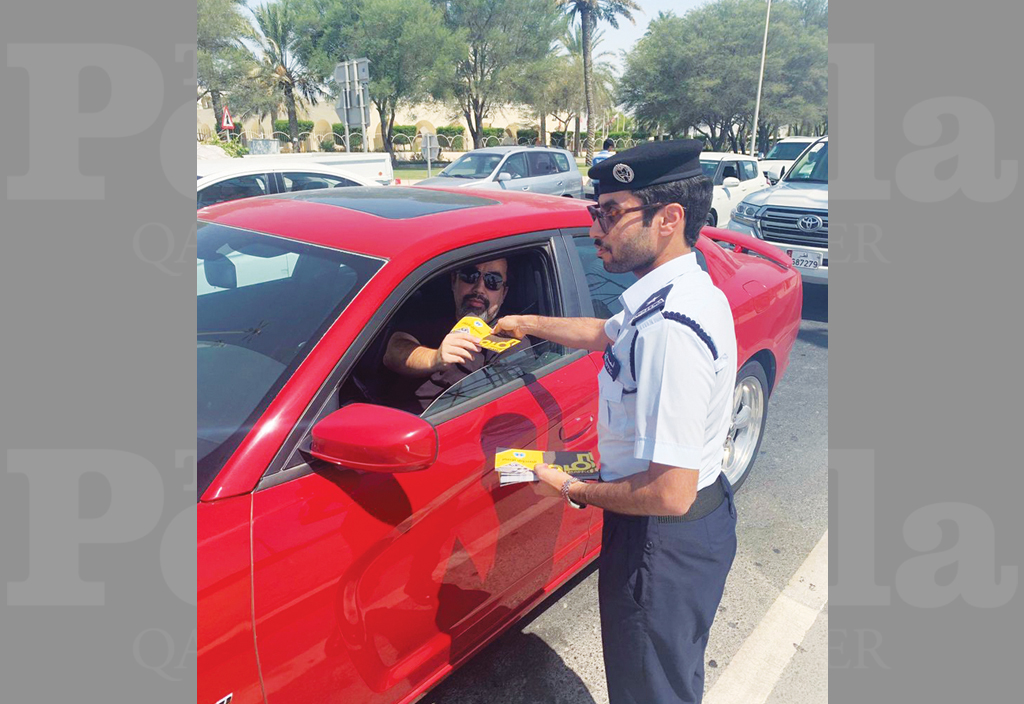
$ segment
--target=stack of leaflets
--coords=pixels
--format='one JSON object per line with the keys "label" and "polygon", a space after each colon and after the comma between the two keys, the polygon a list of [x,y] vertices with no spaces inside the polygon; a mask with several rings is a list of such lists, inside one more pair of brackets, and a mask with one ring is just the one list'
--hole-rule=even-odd
{"label": "stack of leaflets", "polygon": [[500,486],[537,481],[536,475],[532,470],[538,464],[544,463],[559,469],[581,480],[590,480],[599,478],[599,469],[591,452],[581,452],[525,450],[498,448],[495,458],[495,471],[499,472]]}
{"label": "stack of leaflets", "polygon": [[464,332],[476,337],[482,348],[498,352],[502,352],[520,343],[520,339],[509,337],[500,336],[492,334],[492,328],[483,320],[474,316],[465,316],[456,323],[451,332]]}

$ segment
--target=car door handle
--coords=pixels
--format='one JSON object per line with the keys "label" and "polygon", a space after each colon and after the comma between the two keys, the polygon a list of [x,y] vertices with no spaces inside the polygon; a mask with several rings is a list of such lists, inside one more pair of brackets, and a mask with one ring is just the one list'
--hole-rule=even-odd
{"label": "car door handle", "polygon": [[526,191],[530,189],[530,186],[524,186],[523,185],[522,190]]}
{"label": "car door handle", "polygon": [[558,181],[557,184],[558,185],[560,186],[563,185],[564,182],[562,181]]}
{"label": "car door handle", "polygon": [[567,443],[578,439],[588,432],[593,426],[594,422],[594,416],[589,414],[585,416],[578,417],[563,424],[559,431],[559,436],[562,441]]}

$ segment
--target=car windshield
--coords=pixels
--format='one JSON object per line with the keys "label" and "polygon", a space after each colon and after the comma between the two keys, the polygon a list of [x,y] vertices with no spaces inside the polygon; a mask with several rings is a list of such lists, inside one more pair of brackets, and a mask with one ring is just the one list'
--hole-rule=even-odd
{"label": "car windshield", "polygon": [[238,229],[199,222],[197,236],[197,494],[201,496],[238,445],[322,335],[382,265],[382,261],[370,257],[318,247]]}
{"label": "car windshield", "polygon": [[440,172],[439,176],[470,179],[484,179],[492,173],[503,158],[501,154],[483,154],[467,153],[458,159]]}
{"label": "car windshield", "polygon": [[713,179],[718,169],[720,161],[704,160],[700,160],[700,165],[703,171],[703,175]]}
{"label": "car windshield", "polygon": [[767,160],[784,160],[791,161],[796,159],[809,144],[805,142],[779,142],[772,148],[764,158]]}
{"label": "car windshield", "polygon": [[791,182],[807,182],[828,183],[828,141],[823,141],[813,145],[793,164],[788,173],[784,176],[784,180]]}
{"label": "car windshield", "polygon": [[522,343],[509,349],[488,365],[465,377],[438,396],[423,414],[423,418],[431,418],[469,399],[477,397],[511,382],[526,377],[528,382],[531,373],[564,356],[566,348],[548,341],[540,341],[530,345]]}

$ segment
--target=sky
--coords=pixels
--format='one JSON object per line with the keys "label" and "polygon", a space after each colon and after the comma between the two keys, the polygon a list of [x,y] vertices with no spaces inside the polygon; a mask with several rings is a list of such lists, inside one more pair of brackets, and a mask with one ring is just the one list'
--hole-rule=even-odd
{"label": "sky", "polygon": [[620,73],[623,67],[622,52],[630,50],[637,40],[641,38],[646,31],[649,23],[661,11],[674,13],[680,17],[691,9],[705,4],[708,0],[636,0],[642,11],[634,13],[635,25],[621,19],[617,31],[605,22],[598,26],[605,33],[599,51],[610,51],[614,55],[606,58]]}

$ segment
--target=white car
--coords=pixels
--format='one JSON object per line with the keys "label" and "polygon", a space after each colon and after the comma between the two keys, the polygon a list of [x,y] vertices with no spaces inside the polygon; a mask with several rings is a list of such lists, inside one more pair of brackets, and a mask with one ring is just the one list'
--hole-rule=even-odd
{"label": "white car", "polygon": [[701,152],[700,163],[705,175],[712,179],[714,187],[712,206],[707,218],[707,225],[728,228],[732,210],[748,195],[769,186],[768,180],[759,170],[757,160],[753,157],[740,154],[717,152]]}
{"label": "white car", "polygon": [[759,167],[772,184],[777,183],[794,162],[806,148],[815,142],[819,138],[813,137],[796,136],[780,139],[759,163]]}
{"label": "white car", "polygon": [[564,149],[540,146],[506,146],[476,149],[463,155],[442,170],[438,175],[418,182],[417,186],[437,186],[517,191],[575,198],[583,198],[583,180],[572,154]]}
{"label": "white car", "polygon": [[801,274],[804,284],[828,284],[828,136],[818,139],[802,153],[778,184],[749,196],[736,206],[731,218],[731,229],[770,242],[788,254]]}
{"label": "white car", "polygon": [[357,186],[371,186],[380,187],[379,183],[335,167],[310,162],[300,163],[283,156],[280,160],[267,158],[256,160],[241,159],[197,161],[197,209],[220,202],[255,196],[315,189]]}

